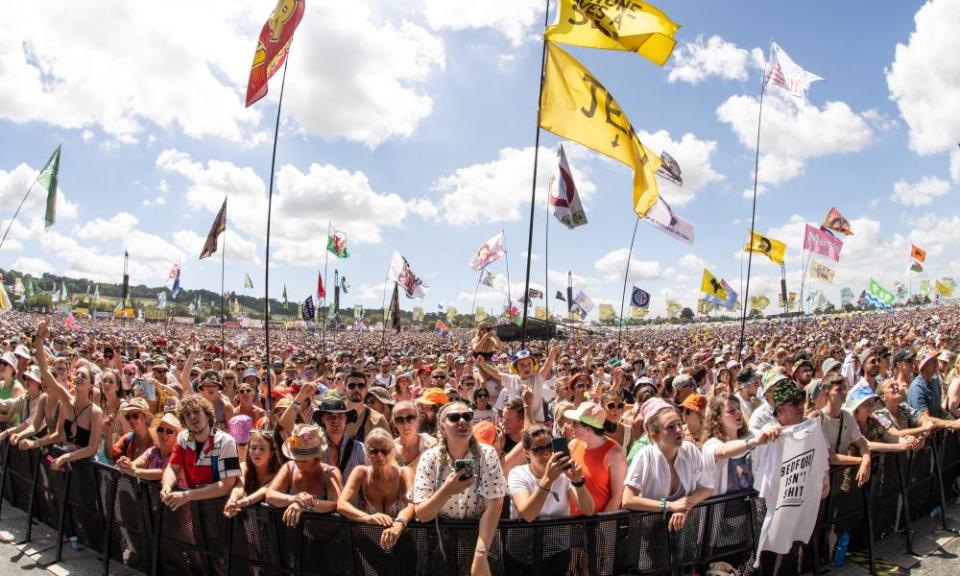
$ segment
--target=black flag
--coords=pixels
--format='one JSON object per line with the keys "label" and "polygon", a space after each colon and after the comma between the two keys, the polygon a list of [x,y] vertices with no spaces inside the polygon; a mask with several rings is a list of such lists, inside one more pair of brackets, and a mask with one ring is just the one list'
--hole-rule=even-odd
{"label": "black flag", "polygon": [[401,327],[399,303],[399,291],[398,284],[396,282],[390,305],[391,324],[397,333],[401,332]]}
{"label": "black flag", "polygon": [[304,302],[302,306],[302,318],[304,321],[313,320],[315,317],[315,307],[313,301],[312,296],[308,296]]}
{"label": "black flag", "polygon": [[555,298],[561,301],[566,301],[566,299],[563,294],[560,290],[557,290],[556,293]]}
{"label": "black flag", "polygon": [[226,227],[226,215],[227,199],[225,198],[221,207],[211,227],[201,253],[198,259],[204,259],[214,254],[217,250],[217,243],[219,235],[225,231]]}

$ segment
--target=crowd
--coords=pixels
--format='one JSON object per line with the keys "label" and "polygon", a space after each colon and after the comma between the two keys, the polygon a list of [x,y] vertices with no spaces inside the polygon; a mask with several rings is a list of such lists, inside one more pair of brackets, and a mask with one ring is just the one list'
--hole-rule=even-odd
{"label": "crowd", "polygon": [[[484,575],[500,518],[532,520],[629,509],[662,514],[671,531],[682,531],[692,507],[712,496],[755,487],[763,498],[774,497],[784,431],[808,422],[817,422],[822,498],[829,494],[828,466],[849,466],[850,481],[862,485],[871,478],[871,453],[919,450],[933,430],[960,429],[960,370],[954,337],[960,322],[958,307],[948,306],[790,321],[750,322],[742,351],[737,349],[740,324],[647,328],[616,336],[577,336],[521,348],[500,342],[489,325],[444,336],[419,331],[390,336],[382,347],[380,335],[273,332],[268,356],[260,331],[233,331],[221,342],[219,330],[80,321],[67,330],[59,320],[12,312],[0,317],[0,440],[21,451],[58,444],[66,450],[47,464],[57,470],[83,459],[97,459],[139,479],[160,482],[162,502],[174,510],[193,500],[224,498],[227,517],[262,501],[283,510],[283,522],[296,527],[303,512],[336,513],[355,521],[383,527],[380,546],[392,548],[412,520],[475,519],[479,526],[471,572]],[[564,573],[572,560],[570,547],[554,542],[545,553],[544,573]],[[505,560],[511,574],[529,571],[528,559],[507,547]]]}

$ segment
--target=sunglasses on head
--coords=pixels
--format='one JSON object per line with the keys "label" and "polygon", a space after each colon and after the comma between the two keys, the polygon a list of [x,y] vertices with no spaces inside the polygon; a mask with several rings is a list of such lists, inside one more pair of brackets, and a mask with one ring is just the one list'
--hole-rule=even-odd
{"label": "sunglasses on head", "polygon": [[419,416],[412,414],[404,416],[394,416],[395,424],[407,424],[415,422]]}
{"label": "sunglasses on head", "polygon": [[346,385],[349,390],[362,389],[367,387],[367,384],[364,382],[354,382],[352,383],[347,383],[347,385]]}
{"label": "sunglasses on head", "polygon": [[468,423],[472,421],[474,417],[474,412],[463,412],[461,413],[452,413],[447,415],[446,418],[448,422],[455,424],[459,423],[462,419],[463,421]]}
{"label": "sunglasses on head", "polygon": [[533,454],[537,455],[541,455],[546,453],[550,453],[554,452],[553,444],[548,444],[537,446],[531,447],[530,450]]}

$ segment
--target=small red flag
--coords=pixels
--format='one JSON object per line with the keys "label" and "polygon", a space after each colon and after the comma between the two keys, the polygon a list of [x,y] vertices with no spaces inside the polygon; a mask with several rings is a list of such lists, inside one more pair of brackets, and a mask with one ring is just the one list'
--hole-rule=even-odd
{"label": "small red flag", "polygon": [[317,294],[319,299],[325,299],[326,294],[323,283],[322,272],[318,274],[318,283]]}
{"label": "small red flag", "polygon": [[279,0],[260,33],[249,77],[246,99],[247,108],[267,94],[269,80],[285,61],[293,34],[303,16],[306,0]]}
{"label": "small red flag", "polygon": [[915,245],[911,245],[911,258],[921,263],[925,262],[926,252],[920,248]]}

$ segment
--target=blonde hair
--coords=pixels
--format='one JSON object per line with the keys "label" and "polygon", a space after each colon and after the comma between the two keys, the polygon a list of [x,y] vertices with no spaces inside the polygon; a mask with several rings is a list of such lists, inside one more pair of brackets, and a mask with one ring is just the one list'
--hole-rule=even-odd
{"label": "blonde hair", "polygon": [[365,446],[369,447],[372,442],[381,441],[389,445],[392,450],[394,447],[394,440],[391,434],[382,428],[375,428],[366,435],[364,442]]}

